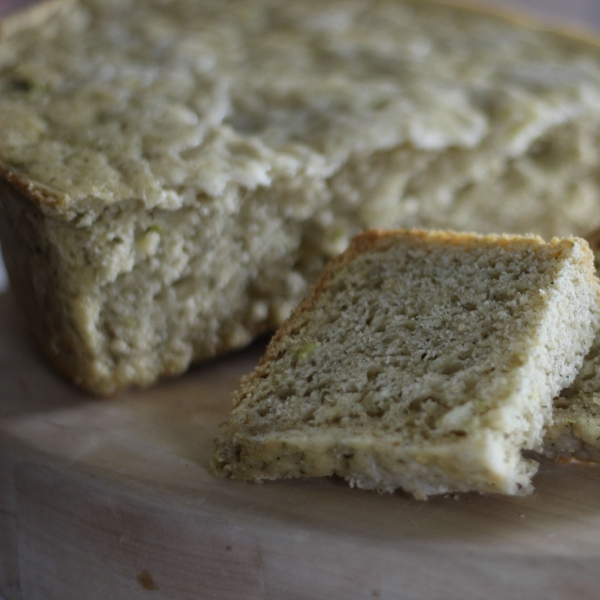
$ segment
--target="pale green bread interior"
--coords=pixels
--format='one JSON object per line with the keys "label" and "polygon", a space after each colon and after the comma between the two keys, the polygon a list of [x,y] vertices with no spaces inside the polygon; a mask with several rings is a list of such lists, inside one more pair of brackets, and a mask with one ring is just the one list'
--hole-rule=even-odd
{"label": "pale green bread interior", "polygon": [[597,335],[574,382],[560,393],[554,401],[553,421],[545,435],[544,442],[544,452],[548,457],[565,459],[574,458],[584,461],[600,462],[600,335]]}
{"label": "pale green bread interior", "polygon": [[417,232],[380,236],[329,267],[312,292],[273,341],[257,370],[243,383],[226,428],[217,445],[216,466],[222,473],[240,479],[257,480],[282,477],[339,474],[360,487],[389,490],[400,487],[421,498],[433,493],[474,490],[484,492],[527,493],[537,464],[521,457],[521,449],[540,449],[544,429],[552,420],[552,398],[574,379],[598,327],[598,284],[594,278],[591,254],[584,241],[572,239],[545,244],[538,238],[493,238]]}
{"label": "pale green bread interior", "polygon": [[[576,459],[584,461],[600,462],[600,332],[598,332],[581,368],[572,384],[563,390],[554,401],[553,414],[553,421],[544,438],[544,454],[549,457],[565,460]],[[594,253],[596,270],[600,264],[600,231],[596,230],[587,237]]]}

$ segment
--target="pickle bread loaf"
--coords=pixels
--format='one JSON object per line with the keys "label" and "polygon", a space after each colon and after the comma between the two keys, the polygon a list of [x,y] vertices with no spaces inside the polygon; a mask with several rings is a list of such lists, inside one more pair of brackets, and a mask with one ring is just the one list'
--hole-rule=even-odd
{"label": "pickle bread loaf", "polygon": [[306,0],[298,3],[273,0],[56,0],[2,23],[0,45],[0,237],[13,289],[35,336],[53,363],[77,384],[94,393],[109,394],[131,385],[144,385],[185,370],[190,363],[244,345],[261,332],[275,329],[290,313],[330,257],[342,252],[354,234],[369,227],[430,227],[487,232],[535,232],[544,236],[581,234],[599,219],[600,50],[594,43],[489,14],[431,2],[403,0]]}
{"label": "pickle bread loaf", "polygon": [[255,481],[288,477],[340,475],[358,487],[391,491],[399,486],[419,498],[452,491],[475,491],[528,494],[537,463],[522,456],[521,450],[540,450],[545,427],[552,421],[552,400],[575,376],[600,324],[599,284],[594,274],[592,254],[586,242],[576,238],[554,239],[549,244],[534,236],[483,236],[445,232],[403,231],[371,231],[358,236],[344,254],[330,263],[299,307],[276,334],[256,370],[243,380],[230,416],[216,444],[214,463],[217,473],[237,479]]}

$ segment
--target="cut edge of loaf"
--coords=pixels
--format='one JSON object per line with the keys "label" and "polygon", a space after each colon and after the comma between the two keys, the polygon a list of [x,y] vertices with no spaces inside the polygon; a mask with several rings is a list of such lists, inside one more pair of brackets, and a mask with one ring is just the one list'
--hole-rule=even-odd
{"label": "cut edge of loaf", "polygon": [[[518,369],[521,389],[525,390],[513,405],[496,409],[502,419],[517,418],[525,421],[511,445],[506,443],[506,432],[483,427],[474,439],[462,439],[459,443],[402,448],[393,445],[393,436],[367,443],[345,436],[343,432],[334,430],[321,435],[300,431],[249,436],[231,425],[231,418],[217,441],[213,467],[217,474],[247,481],[292,477],[338,475],[361,488],[392,491],[399,486],[421,500],[432,494],[470,491],[524,494],[532,492],[531,479],[537,469],[537,463],[521,455],[521,449],[538,450],[542,443],[542,433],[552,418],[552,398],[575,378],[600,322],[599,287],[594,273],[591,252],[585,240],[570,238],[563,240],[553,239],[549,244],[570,254],[560,269],[558,286],[546,292],[545,314],[537,326],[534,349],[529,353],[527,363]],[[278,356],[283,340],[299,329],[334,275],[357,255],[389,240],[392,244],[396,235],[409,233],[421,240],[461,244],[485,241],[509,245],[512,241],[525,239],[534,245],[547,245],[539,236],[482,235],[416,230],[374,230],[358,235],[344,254],[332,260],[292,316],[276,334],[255,371],[244,378],[236,395],[232,414],[243,410],[243,400],[255,380],[263,378]],[[565,314],[563,308],[573,303],[580,307]],[[540,381],[540,366],[546,367],[545,377]],[[465,475],[465,468],[456,468],[457,463],[468,468],[470,475]],[[566,352],[568,359],[560,361],[561,352]],[[573,288],[573,281],[579,281],[579,289]],[[555,326],[562,318],[563,328]]]}

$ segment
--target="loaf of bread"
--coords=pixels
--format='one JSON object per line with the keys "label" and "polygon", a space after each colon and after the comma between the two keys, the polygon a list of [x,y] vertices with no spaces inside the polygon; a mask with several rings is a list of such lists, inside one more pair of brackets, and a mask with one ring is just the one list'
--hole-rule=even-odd
{"label": "loaf of bread", "polygon": [[259,333],[276,328],[287,317],[329,258],[344,250],[353,234],[369,227],[418,226],[494,232],[533,232],[546,236],[583,233],[599,216],[600,50],[594,43],[480,12],[431,2],[404,0],[338,1],[222,0],[56,0],[2,24],[0,46],[0,236],[12,287],[45,354],[73,381],[93,393],[109,394],[129,385],[144,385],[186,369],[190,363],[246,344]]}
{"label": "loaf of bread", "polygon": [[572,382],[600,324],[600,285],[594,274],[593,256],[586,242],[576,238],[554,239],[550,244],[535,236],[492,236],[403,230],[368,232],[358,236],[344,254],[331,262],[296,311],[276,334],[256,370],[243,381],[230,416],[217,443],[214,467],[223,475],[250,481],[288,477],[338,475],[363,488],[391,491],[400,486],[418,498],[453,490],[525,494],[538,464],[521,456],[521,450],[540,449],[544,428],[552,421],[552,399],[567,385]]}

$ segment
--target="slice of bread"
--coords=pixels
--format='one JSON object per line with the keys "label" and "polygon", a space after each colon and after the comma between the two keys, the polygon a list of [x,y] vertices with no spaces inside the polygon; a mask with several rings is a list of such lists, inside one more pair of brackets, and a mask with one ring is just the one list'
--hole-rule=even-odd
{"label": "slice of bread", "polygon": [[145,385],[185,370],[190,363],[246,344],[258,334],[280,326],[329,258],[344,250],[353,234],[370,227],[434,227],[486,232],[533,232],[545,236],[579,234],[599,218],[600,50],[594,43],[484,12],[419,0],[204,1],[200,0],[56,0],[3,23],[0,32],[0,236],[13,290],[34,334],[52,361],[75,382],[94,393],[109,394],[129,385]]}
{"label": "slice of bread", "polygon": [[[576,378],[570,386],[562,391],[554,401],[553,420],[544,437],[544,453],[547,457],[557,459],[569,459],[574,458],[584,461],[600,462],[600,331],[596,336],[590,349]],[[600,228],[585,236],[595,257],[596,269],[600,264]]]}
{"label": "slice of bread", "polygon": [[368,232],[357,237],[342,256],[332,261],[298,308],[273,339],[257,369],[243,381],[229,419],[217,444],[214,468],[224,476],[253,481],[286,477],[340,475],[358,487],[391,491],[399,486],[419,498],[452,490],[528,494],[537,464],[520,456],[523,449],[540,449],[544,428],[552,419],[552,399],[573,380],[600,324],[599,285],[594,273],[592,254],[586,242],[578,238],[555,239],[548,243],[535,236],[495,236],[402,230]]}

